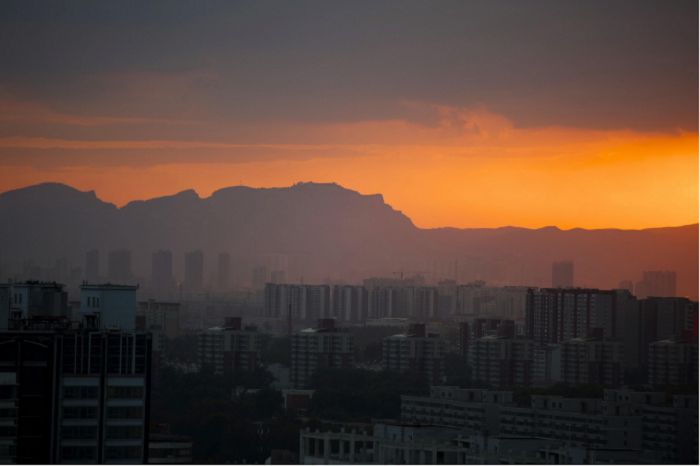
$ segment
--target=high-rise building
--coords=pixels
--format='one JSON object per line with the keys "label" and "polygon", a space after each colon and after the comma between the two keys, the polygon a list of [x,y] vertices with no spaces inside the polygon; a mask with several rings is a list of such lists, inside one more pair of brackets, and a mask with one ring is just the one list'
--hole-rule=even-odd
{"label": "high-rise building", "polygon": [[0,447],[0,453],[8,462],[21,464],[86,463],[147,463],[146,449],[150,390],[150,334],[100,330],[92,328],[52,331],[49,326],[56,325],[56,320],[44,322],[36,318],[20,331],[0,332],[0,362],[7,368],[0,376],[0,403],[10,408],[5,411],[2,432],[5,447]]}
{"label": "high-rise building", "polygon": [[225,322],[224,326],[203,330],[199,335],[198,342],[198,355],[199,363],[203,365],[208,364],[212,365],[216,373],[233,372],[250,372],[256,370],[261,364],[260,356],[261,352],[261,335],[255,326],[241,326],[241,317],[228,317]]}
{"label": "high-rise building", "polygon": [[[147,427],[149,422],[151,334],[142,332],[124,331],[113,325],[100,326],[94,312],[86,312],[80,328],[72,327],[68,315],[56,315],[56,301],[61,302],[61,284],[54,290],[19,285],[14,289],[17,299],[16,316],[11,317],[12,329],[0,331],[0,366],[6,367],[0,374],[0,405],[4,407],[0,429],[0,456],[3,462],[23,464],[86,463],[147,463]],[[130,309],[134,320],[135,294],[122,293],[118,296],[109,296],[109,290],[82,289],[83,300],[102,307],[101,312],[112,317],[116,308]],[[113,298],[121,303],[116,307]],[[106,292],[100,296],[96,291]]]}
{"label": "high-rise building", "polygon": [[294,389],[305,389],[309,379],[318,367],[350,367],[354,360],[354,345],[353,336],[344,328],[335,327],[334,319],[319,319],[318,324],[312,328],[305,329],[292,335],[292,356],[291,383]]}
{"label": "high-rise building", "polygon": [[623,335],[626,349],[625,354],[625,363],[627,367],[638,367],[645,370],[649,363],[649,349],[651,344],[655,342],[668,339],[674,336],[682,335],[685,330],[693,333],[693,322],[696,318],[697,303],[693,302],[686,298],[658,298],[650,297],[639,301],[636,309],[628,311]]}
{"label": "high-rise building", "polygon": [[253,268],[252,273],[252,287],[253,291],[260,291],[264,290],[267,282],[267,270],[266,266],[259,266]]}
{"label": "high-rise building", "polygon": [[681,336],[672,336],[667,339],[651,343],[649,347],[649,365],[648,382],[651,386],[668,385],[698,385],[698,341],[693,339],[691,332],[686,332]]}
{"label": "high-rise building", "polygon": [[276,285],[268,282],[265,287],[264,297],[265,301],[264,308],[264,315],[268,317],[287,317],[291,306],[293,320],[310,322],[320,319],[327,318],[331,316],[330,299],[330,287],[326,285]]}
{"label": "high-rise building", "polygon": [[566,340],[585,336],[588,328],[593,327],[603,328],[605,337],[623,337],[626,312],[636,306],[636,299],[625,290],[607,290],[572,288],[546,288],[538,290],[532,289],[528,291],[526,303],[526,334],[540,345],[556,344]]}
{"label": "high-rise building", "polygon": [[131,266],[131,252],[127,250],[118,250],[109,252],[108,259],[108,277],[110,281],[119,284],[126,284],[133,280],[133,276]]}
{"label": "high-rise building", "polygon": [[563,381],[573,385],[589,383],[607,385],[613,387],[619,387],[623,382],[624,346],[622,340],[604,337],[602,328],[592,328],[585,337],[572,338],[561,343],[561,372]]}
{"label": "high-rise building", "polygon": [[620,282],[617,289],[621,289],[629,291],[629,293],[634,295],[634,283],[630,280],[625,280],[621,282]]}
{"label": "high-rise building", "polygon": [[159,290],[168,288],[170,286],[173,279],[172,266],[172,252],[169,250],[160,250],[152,254],[152,286]]}
{"label": "high-rise building", "polygon": [[285,279],[285,275],[284,271],[278,270],[272,270],[270,276],[270,282],[277,285],[284,284],[286,283]]}
{"label": "high-rise building", "polygon": [[368,317],[369,305],[369,296],[367,290],[362,286],[338,285],[334,285],[331,293],[332,301],[332,314],[337,321],[345,322],[364,323]]}
{"label": "high-rise building", "polygon": [[231,283],[230,276],[230,254],[227,252],[222,252],[218,254],[217,269],[217,277],[218,289],[222,291],[226,290],[230,287]]}
{"label": "high-rise building", "polygon": [[534,344],[532,340],[521,337],[516,337],[514,323],[510,321],[504,321],[500,324],[496,334],[482,337],[474,340],[474,345],[472,361],[473,369],[473,378],[490,384],[494,386],[522,386],[527,387],[532,384],[534,351]]}
{"label": "high-rise building", "polygon": [[99,276],[99,252],[96,248],[87,252],[86,256],[86,260],[85,279],[89,281],[94,281],[98,280]]}
{"label": "high-rise building", "polygon": [[199,250],[190,252],[185,254],[185,286],[187,291],[198,291],[202,289],[203,285],[203,278],[204,274],[203,263],[204,256],[202,250]]}
{"label": "high-rise building", "polygon": [[643,280],[646,293],[648,297],[676,297],[676,280],[677,282],[676,272],[672,271],[668,271],[664,272],[660,271],[643,271]]}
{"label": "high-rise building", "polygon": [[554,262],[552,266],[552,288],[556,288],[560,287],[565,288],[574,286],[574,264],[572,260],[562,260],[564,261]]}
{"label": "high-rise building", "polygon": [[409,371],[421,372],[427,377],[431,384],[438,384],[444,373],[444,360],[445,342],[436,334],[426,334],[424,323],[409,324],[409,329],[405,333],[383,338],[383,361],[386,369],[402,372]]}

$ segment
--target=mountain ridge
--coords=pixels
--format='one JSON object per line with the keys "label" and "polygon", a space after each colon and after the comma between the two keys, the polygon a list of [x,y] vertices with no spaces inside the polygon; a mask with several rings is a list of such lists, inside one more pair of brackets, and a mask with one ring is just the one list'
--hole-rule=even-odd
{"label": "mountain ridge", "polygon": [[354,282],[372,276],[391,276],[395,270],[427,271],[431,282],[456,275],[461,282],[481,277],[494,284],[549,285],[552,261],[571,258],[576,264],[576,286],[616,287],[621,280],[639,280],[643,270],[675,270],[678,274],[678,293],[697,297],[698,278],[698,224],[637,230],[576,228],[565,230],[551,226],[535,229],[512,227],[462,229],[451,227],[424,229],[415,226],[409,217],[385,203],[382,195],[363,195],[335,184],[302,183],[285,188],[255,188],[236,186],[221,189],[203,198],[192,190],[146,200],[133,201],[120,208],[99,199],[94,191],[84,192],[56,182],[0,193],[0,217],[13,220],[0,223],[1,261],[19,266],[25,258],[44,263],[64,256],[84,267],[85,251],[95,248],[101,250],[103,270],[108,250],[131,249],[134,271],[142,277],[150,277],[150,254],[160,249],[173,250],[175,274],[182,274],[184,252],[202,248],[205,254],[205,277],[215,272],[216,254],[222,251],[231,252],[243,278],[249,276],[257,256],[295,251],[305,253],[314,274],[306,279],[319,282],[329,276]]}

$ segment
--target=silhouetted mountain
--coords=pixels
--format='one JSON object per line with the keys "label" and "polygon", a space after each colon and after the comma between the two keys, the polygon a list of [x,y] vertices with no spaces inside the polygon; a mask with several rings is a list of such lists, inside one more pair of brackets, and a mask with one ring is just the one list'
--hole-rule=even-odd
{"label": "silhouetted mountain", "polygon": [[334,184],[301,183],[287,188],[256,189],[239,186],[222,189],[203,199],[191,190],[170,196],[143,201],[134,201],[119,209],[98,199],[93,191],[82,192],[61,184],[47,183],[0,194],[0,245],[3,262],[18,263],[27,257],[42,265],[58,257],[68,257],[76,264],[83,265],[86,250],[98,248],[106,259],[106,251],[122,248],[132,250],[134,270],[140,276],[150,276],[150,254],[159,249],[173,250],[176,270],[181,269],[185,252],[201,248],[205,254],[205,268],[213,270],[216,253],[226,250],[238,258],[259,253],[308,252],[312,274],[306,281],[318,280],[328,275],[354,281],[371,276],[388,276],[403,265],[409,271],[454,267],[455,260],[466,274],[480,274],[489,282],[491,276],[506,276],[511,283],[548,286],[552,261],[564,259],[574,259],[576,286],[616,287],[622,279],[640,280],[642,270],[675,270],[678,274],[678,293],[696,298],[698,293],[698,225],[640,230],[561,230],[552,226],[535,230],[511,227],[491,229],[418,229],[405,215],[385,204],[381,195],[362,195]]}

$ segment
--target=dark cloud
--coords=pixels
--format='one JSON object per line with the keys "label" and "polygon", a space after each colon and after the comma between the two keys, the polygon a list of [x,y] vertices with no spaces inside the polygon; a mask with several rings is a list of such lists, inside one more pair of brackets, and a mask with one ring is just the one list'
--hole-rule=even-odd
{"label": "dark cloud", "polygon": [[87,115],[162,118],[195,116],[218,122],[236,120],[323,122],[421,118],[396,102],[405,100],[464,107],[484,106],[511,119],[520,127],[559,125],[606,129],[669,130],[698,130],[698,2],[625,1],[549,2],[176,2],[60,2],[0,2],[0,85],[12,92],[13,98],[41,102],[60,112]]}

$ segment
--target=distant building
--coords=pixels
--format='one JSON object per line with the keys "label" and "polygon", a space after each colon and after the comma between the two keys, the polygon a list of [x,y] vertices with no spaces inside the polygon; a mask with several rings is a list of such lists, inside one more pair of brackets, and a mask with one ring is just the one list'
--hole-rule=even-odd
{"label": "distant building", "polygon": [[425,334],[425,323],[408,324],[408,328],[405,333],[383,338],[383,362],[386,369],[400,372],[411,371],[421,372],[426,375],[431,384],[439,383],[444,373],[444,360],[445,342],[436,334]]}
{"label": "distant building", "polygon": [[255,371],[260,364],[261,344],[261,335],[255,326],[248,326],[242,327],[240,317],[231,317],[226,319],[225,326],[203,330],[199,335],[198,344],[198,359],[200,365],[211,364],[217,373],[247,371]]}
{"label": "distant building", "polygon": [[676,272],[672,271],[668,271],[664,272],[660,271],[643,271],[643,285],[646,296],[644,297],[676,297],[676,283],[677,281]]}
{"label": "distant building", "polygon": [[267,270],[265,266],[259,266],[253,268],[252,275],[252,287],[253,291],[263,291],[267,282]]}
{"label": "distant building", "polygon": [[533,365],[533,384],[553,382],[561,381],[561,347],[557,345],[544,346],[540,345],[535,347],[533,352],[534,356]]}
{"label": "distant building", "polygon": [[231,267],[230,262],[230,254],[227,252],[222,252],[218,254],[217,267],[217,282],[219,290],[224,291],[228,289],[231,285],[230,272]]}
{"label": "distant building", "polygon": [[286,283],[284,271],[280,271],[273,270],[271,273],[270,282],[277,285]]}
{"label": "distant building", "polygon": [[674,335],[680,335],[687,330],[697,336],[697,302],[693,302],[686,298],[660,298],[650,297],[639,301],[637,307],[627,312],[624,325],[625,357],[625,366],[630,367],[639,367],[645,370],[649,364],[649,350],[652,343],[669,338]]}
{"label": "distant building", "polygon": [[173,280],[172,265],[172,252],[169,250],[160,250],[152,254],[152,279],[151,277],[152,286],[158,290],[163,289],[163,290],[168,288]]}
{"label": "distant building", "polygon": [[97,281],[99,278],[99,252],[96,248],[87,252],[86,257],[85,279],[89,281]]}
{"label": "distant building", "polygon": [[667,339],[651,343],[649,347],[649,366],[648,383],[653,386],[666,385],[698,385],[698,341],[693,341],[691,332],[685,332],[685,338],[672,336]]}
{"label": "distant building", "polygon": [[635,298],[625,290],[607,290],[572,288],[546,288],[538,290],[532,289],[528,291],[526,305],[526,335],[540,345],[556,344],[569,339],[583,337],[590,327],[602,328],[605,337],[623,338],[626,314],[635,310],[637,303]]}
{"label": "distant building", "polygon": [[561,342],[561,372],[563,381],[571,385],[584,384],[600,384],[618,388],[623,382],[624,344],[622,340],[603,337],[603,329],[591,329],[587,336],[575,338]]}
{"label": "distant building", "polygon": [[331,296],[332,302],[332,314],[337,321],[344,322],[363,323],[367,320],[369,313],[369,296],[367,291],[363,286],[335,285],[332,290]]}
{"label": "distant building", "polygon": [[318,319],[328,318],[331,314],[330,297],[330,287],[326,285],[278,285],[270,283],[265,285],[264,300],[264,316],[288,318],[290,307],[292,312],[292,318],[296,321],[314,322]]}
{"label": "distant building", "polygon": [[292,387],[296,389],[305,389],[309,379],[318,367],[350,367],[354,361],[354,344],[353,337],[346,329],[335,327],[334,319],[319,319],[318,324],[313,328],[308,328],[296,333],[292,337],[292,357],[291,380]]}
{"label": "distant building", "polygon": [[111,282],[118,284],[129,284],[133,279],[133,275],[131,265],[131,252],[127,250],[118,250],[109,252],[108,257],[108,277]]}
{"label": "distant building", "polygon": [[204,275],[203,260],[204,258],[202,250],[200,250],[190,252],[185,254],[185,286],[187,291],[200,291],[203,287],[203,279]]}
{"label": "distant building", "polygon": [[552,266],[552,288],[565,288],[574,286],[574,264],[572,260],[562,260],[564,261],[554,262]]}
{"label": "distant building", "polygon": [[176,339],[179,335],[179,325],[180,303],[166,302],[161,302],[151,299],[137,303],[137,324],[141,316],[143,319],[143,329],[161,328],[168,339]]}
{"label": "distant building", "polygon": [[634,283],[630,280],[625,280],[621,282],[620,282],[618,286],[618,290],[619,289],[627,290],[630,294],[634,295]]}
{"label": "distant building", "polygon": [[473,372],[472,377],[476,380],[480,380],[497,387],[514,386],[528,387],[532,385],[533,375],[534,341],[515,336],[515,327],[513,321],[503,321],[499,326],[497,334],[482,337],[474,340],[473,361]]}

